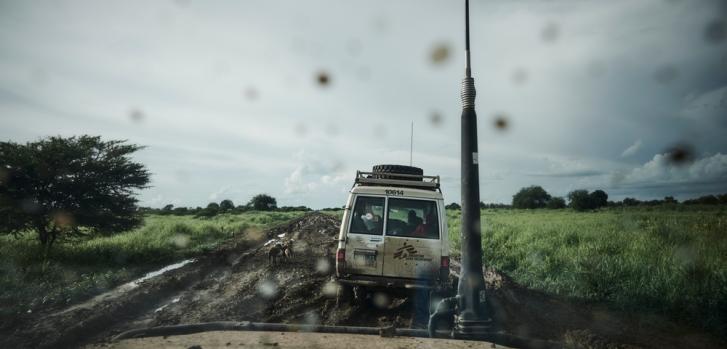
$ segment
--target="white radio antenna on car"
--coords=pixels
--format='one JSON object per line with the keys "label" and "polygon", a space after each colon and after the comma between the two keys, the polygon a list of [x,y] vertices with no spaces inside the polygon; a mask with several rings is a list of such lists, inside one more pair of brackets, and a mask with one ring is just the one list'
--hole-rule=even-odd
{"label": "white radio antenna on car", "polygon": [[412,120],[411,124],[410,141],[410,166],[412,166],[412,162],[413,146],[413,129],[414,123]]}

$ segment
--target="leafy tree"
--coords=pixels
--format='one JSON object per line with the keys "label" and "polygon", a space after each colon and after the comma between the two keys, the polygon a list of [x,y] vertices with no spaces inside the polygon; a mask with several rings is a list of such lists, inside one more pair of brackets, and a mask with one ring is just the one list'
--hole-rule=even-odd
{"label": "leafy tree", "polygon": [[624,198],[622,202],[624,206],[635,206],[639,205],[640,201],[634,198],[626,197],[628,198]]}
{"label": "leafy tree", "polygon": [[538,186],[531,186],[520,189],[520,191],[513,196],[513,200],[512,204],[514,208],[528,209],[539,208],[544,208],[551,197],[542,187]]}
{"label": "leafy tree", "polygon": [[178,216],[185,215],[189,212],[188,208],[186,207],[178,207],[173,209],[173,214]]}
{"label": "leafy tree", "polygon": [[672,196],[666,196],[664,199],[664,203],[669,204],[678,204],[678,200],[677,200]]}
{"label": "leafy tree", "polygon": [[235,207],[235,206],[231,200],[227,199],[226,199],[222,201],[221,201],[219,205],[220,210],[224,212],[228,212],[232,211]]}
{"label": "leafy tree", "polygon": [[461,206],[458,204],[454,202],[451,203],[445,206],[445,209],[450,210],[461,210]]}
{"label": "leafy tree", "polygon": [[595,208],[592,201],[592,197],[589,194],[587,190],[576,190],[568,193],[568,198],[570,202],[570,207],[578,211],[583,211]]}
{"label": "leafy tree", "polygon": [[253,210],[264,211],[269,211],[277,209],[277,203],[275,198],[269,195],[265,194],[258,194],[252,198],[248,204]]}
{"label": "leafy tree", "polygon": [[564,199],[560,197],[552,197],[545,206],[549,209],[561,209],[566,207],[566,203]]}
{"label": "leafy tree", "polygon": [[118,140],[102,141],[100,137],[82,136],[69,138],[51,137],[29,143],[0,142],[0,234],[11,234],[18,236],[28,232],[35,233],[41,245],[48,251],[59,236],[76,236],[119,232],[138,226],[142,220],[142,213],[136,206],[135,190],[146,188],[150,175],[144,166],[131,160],[130,155],[143,147]]}
{"label": "leafy tree", "polygon": [[195,217],[211,217],[216,216],[219,212],[220,214],[220,205],[216,203],[213,202],[208,204],[206,208],[199,210],[195,215]]}
{"label": "leafy tree", "polygon": [[595,190],[589,194],[593,208],[597,208],[607,206],[608,202],[608,197],[607,193],[602,190]]}

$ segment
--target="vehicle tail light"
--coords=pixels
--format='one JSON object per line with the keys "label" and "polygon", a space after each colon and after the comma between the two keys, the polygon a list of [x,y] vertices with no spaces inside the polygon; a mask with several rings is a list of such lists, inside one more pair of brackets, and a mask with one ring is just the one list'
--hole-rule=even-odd
{"label": "vehicle tail light", "polygon": [[342,248],[337,250],[336,255],[336,271],[339,275],[343,273],[345,265],[345,249],[342,249]]}
{"label": "vehicle tail light", "polygon": [[448,269],[450,265],[450,261],[448,256],[442,256],[441,259],[441,268],[446,268]]}

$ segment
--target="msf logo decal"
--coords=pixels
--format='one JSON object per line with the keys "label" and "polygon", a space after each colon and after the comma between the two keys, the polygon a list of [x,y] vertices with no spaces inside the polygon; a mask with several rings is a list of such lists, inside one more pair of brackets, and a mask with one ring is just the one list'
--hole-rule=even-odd
{"label": "msf logo decal", "polygon": [[418,252],[412,245],[408,245],[405,241],[404,245],[396,250],[393,257],[395,259],[409,259],[410,256],[415,256]]}

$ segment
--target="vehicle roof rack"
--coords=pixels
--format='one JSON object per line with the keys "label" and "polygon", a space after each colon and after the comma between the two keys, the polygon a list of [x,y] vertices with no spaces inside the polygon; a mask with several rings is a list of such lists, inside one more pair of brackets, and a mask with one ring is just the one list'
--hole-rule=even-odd
{"label": "vehicle roof rack", "polygon": [[[354,185],[389,186],[394,186],[434,190],[440,190],[440,180],[439,176],[415,175],[409,174],[389,173],[371,172],[357,171]],[[394,177],[398,179],[387,178],[385,177]]]}

